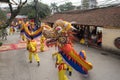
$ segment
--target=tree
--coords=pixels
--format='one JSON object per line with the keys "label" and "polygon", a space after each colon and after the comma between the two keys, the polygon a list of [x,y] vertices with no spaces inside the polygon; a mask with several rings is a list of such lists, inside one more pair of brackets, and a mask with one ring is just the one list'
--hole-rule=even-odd
{"label": "tree", "polygon": [[82,5],[81,8],[84,9],[89,9],[89,0],[81,0]]}
{"label": "tree", "polygon": [[59,6],[60,11],[65,11],[74,10],[75,8],[76,7],[72,5],[72,2],[68,2]]}
{"label": "tree", "polygon": [[19,14],[22,15],[27,15],[28,17],[28,18],[32,19],[30,18],[35,18],[35,11],[33,1],[32,3],[25,5],[21,10]]}
{"label": "tree", "polygon": [[[38,10],[38,14],[39,18],[43,19],[44,18],[49,15],[50,15],[51,12],[49,6],[40,2],[39,1],[37,5],[38,9],[37,7]],[[23,8],[20,13],[20,14],[27,15],[28,15],[28,18],[35,18],[35,11],[34,6],[34,2],[30,2],[32,3],[28,4],[24,7]]]}
{"label": "tree", "polygon": [[58,8],[57,3],[51,3],[50,7],[53,14],[54,13],[59,12],[59,6]]}
{"label": "tree", "polygon": [[76,9],[80,10],[81,8],[81,6],[76,6]]}
{"label": "tree", "polygon": [[6,21],[6,15],[0,8],[0,23],[2,21]]}
{"label": "tree", "polygon": [[67,11],[65,4],[61,4],[63,5],[59,5],[59,8],[60,12],[65,11]]}
{"label": "tree", "polygon": [[[19,2],[17,2],[14,0],[0,0],[3,2],[7,2],[8,6],[9,5],[11,16],[10,17],[6,22],[4,26],[0,27],[0,28],[4,28],[8,27],[13,20],[18,14],[23,6],[27,3],[27,0],[21,1],[23,0],[19,0]],[[16,5],[17,6],[16,9],[13,9],[13,5]]]}
{"label": "tree", "polygon": [[38,4],[38,11],[40,18],[44,18],[49,15],[50,15],[51,11],[48,5],[44,4],[40,2]]}

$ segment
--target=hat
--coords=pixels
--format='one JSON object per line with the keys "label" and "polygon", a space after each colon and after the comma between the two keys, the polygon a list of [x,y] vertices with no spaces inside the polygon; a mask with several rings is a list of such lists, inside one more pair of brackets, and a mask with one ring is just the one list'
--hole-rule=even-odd
{"label": "hat", "polygon": [[34,24],[34,19],[31,19],[30,22],[32,24]]}

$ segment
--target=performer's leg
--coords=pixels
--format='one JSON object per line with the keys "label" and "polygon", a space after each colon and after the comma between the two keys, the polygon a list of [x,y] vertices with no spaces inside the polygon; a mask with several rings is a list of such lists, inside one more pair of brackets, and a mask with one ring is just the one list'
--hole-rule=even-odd
{"label": "performer's leg", "polygon": [[40,64],[40,59],[38,53],[33,53],[34,55],[34,57],[38,64],[39,67]]}
{"label": "performer's leg", "polygon": [[42,53],[44,50],[44,43],[42,43],[40,49]]}
{"label": "performer's leg", "polygon": [[30,52],[29,53],[29,60],[31,64],[32,62],[32,54],[34,53]]}
{"label": "performer's leg", "polygon": [[72,67],[68,65],[69,72],[69,76],[73,75],[72,74]]}

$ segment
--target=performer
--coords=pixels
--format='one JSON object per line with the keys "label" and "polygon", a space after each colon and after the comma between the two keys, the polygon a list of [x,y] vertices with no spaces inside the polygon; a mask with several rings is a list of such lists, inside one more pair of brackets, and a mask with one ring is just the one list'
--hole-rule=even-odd
{"label": "performer", "polygon": [[43,52],[45,47],[45,43],[44,45],[45,41],[45,37],[42,35],[40,39],[40,51]]}
{"label": "performer", "polygon": [[22,41],[26,41],[26,37],[25,37],[24,33],[20,33],[20,38],[21,36]]}
{"label": "performer", "polygon": [[[55,67],[59,66],[61,63],[62,57],[60,53],[58,52],[56,52],[52,54],[52,57],[56,56],[56,60]],[[66,66],[66,70],[69,72],[69,76],[73,75],[72,74],[72,70],[73,70],[71,66],[70,66],[65,63],[63,64]]]}
{"label": "performer", "polygon": [[32,55],[33,55],[38,64],[39,67],[40,65],[40,59],[37,52],[37,44],[35,40],[34,41],[32,36],[30,42],[29,40],[27,44],[27,48],[29,52],[29,60],[31,64],[32,62]]}
{"label": "performer", "polygon": [[13,30],[12,26],[10,26],[9,31],[9,35],[12,35],[13,34]]}
{"label": "performer", "polygon": [[59,80],[68,80],[68,76],[67,78],[66,73],[67,65],[63,62],[65,61],[61,60],[58,67],[58,76]]}
{"label": "performer", "polygon": [[68,80],[68,78],[66,74],[67,67],[68,67],[66,63],[63,61],[62,57],[59,52],[54,52],[56,53],[52,54],[52,57],[56,56],[56,60],[55,67],[59,66],[58,67],[58,80]]}
{"label": "performer", "polygon": [[60,64],[60,62],[62,59],[62,57],[59,52],[56,52],[52,54],[52,57],[56,56],[55,68],[56,67]]}

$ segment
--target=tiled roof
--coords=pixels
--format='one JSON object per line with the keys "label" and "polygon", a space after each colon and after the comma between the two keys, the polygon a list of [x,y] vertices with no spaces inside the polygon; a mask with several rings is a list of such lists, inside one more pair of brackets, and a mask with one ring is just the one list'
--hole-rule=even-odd
{"label": "tiled roof", "polygon": [[70,22],[74,22],[72,21],[76,22],[76,24],[88,25],[103,26],[108,27],[106,26],[116,27],[120,27],[120,6],[116,6],[118,7],[112,7],[102,8],[87,10],[83,11],[77,10],[65,12],[59,13],[57,13],[53,15],[49,16],[45,19],[43,21],[52,23],[58,19],[62,19]]}

